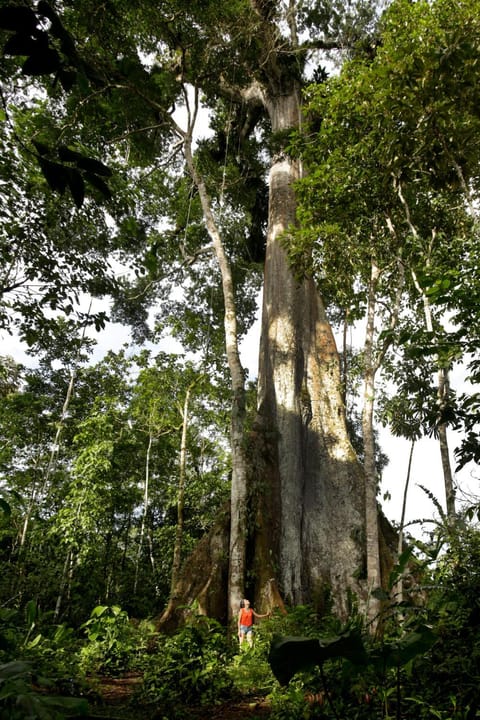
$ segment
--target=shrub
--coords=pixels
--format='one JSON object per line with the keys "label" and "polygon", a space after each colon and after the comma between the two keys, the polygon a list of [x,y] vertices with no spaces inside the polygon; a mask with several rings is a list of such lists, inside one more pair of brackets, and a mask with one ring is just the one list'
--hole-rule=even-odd
{"label": "shrub", "polygon": [[159,640],[157,652],[151,659],[149,667],[145,670],[142,692],[142,700],[169,707],[172,714],[177,706],[200,705],[215,702],[230,695],[233,685],[228,672],[228,663],[230,652],[224,628],[214,620],[200,616],[171,636],[164,636]]}
{"label": "shrub", "polygon": [[13,661],[0,666],[0,719],[5,720],[56,720],[60,720],[69,715],[85,715],[88,709],[88,703],[82,699],[57,696],[47,694],[52,682],[34,674],[32,667],[29,663],[21,661]]}
{"label": "shrub", "polygon": [[117,606],[97,606],[92,612],[90,618],[82,626],[87,635],[87,641],[80,651],[80,667],[84,672],[89,673],[117,674],[133,668],[139,661],[140,655],[144,652],[149,639],[154,633],[153,625],[147,622],[141,623],[137,628],[132,624],[127,613]]}

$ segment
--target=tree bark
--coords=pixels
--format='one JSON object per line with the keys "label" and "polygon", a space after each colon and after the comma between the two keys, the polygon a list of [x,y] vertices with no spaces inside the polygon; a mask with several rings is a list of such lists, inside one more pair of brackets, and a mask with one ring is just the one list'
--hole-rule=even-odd
{"label": "tree bark", "polygon": [[221,274],[224,303],[224,320],[226,351],[231,380],[232,394],[232,408],[230,434],[231,442],[232,466],[230,519],[229,568],[228,595],[229,617],[233,618],[237,614],[240,600],[245,594],[247,519],[247,463],[245,436],[246,405],[245,394],[245,375],[239,354],[236,307],[233,278],[229,261],[226,254],[218,224],[213,214],[211,202],[204,180],[197,171],[192,154],[192,124],[184,140],[184,152],[189,171],[198,190],[207,230],[212,242]]}
{"label": "tree bark", "polygon": [[437,394],[439,410],[439,420],[438,427],[440,451],[444,481],[446,501],[447,516],[450,520],[454,519],[456,514],[455,489],[449,451],[447,431],[447,425],[441,418],[448,400],[449,390],[449,374],[447,368],[439,368],[438,375],[438,389]]}
{"label": "tree bark", "polygon": [[375,396],[375,376],[378,367],[375,362],[373,346],[374,342],[377,288],[380,275],[380,270],[376,262],[372,259],[370,283],[368,297],[366,335],[364,347],[364,391],[362,421],[365,477],[366,483],[365,499],[366,509],[365,517],[366,533],[367,579],[369,594],[367,613],[371,626],[372,631],[375,631],[380,613],[380,601],[371,592],[381,586],[381,575],[379,549],[379,534],[377,500],[377,475],[375,461],[375,442],[373,426],[373,419]]}
{"label": "tree bark", "polygon": [[[348,613],[349,591],[362,591],[358,580],[364,573],[364,475],[348,438],[342,397],[339,358],[333,335],[318,290],[310,278],[297,283],[289,264],[283,245],[288,228],[296,222],[296,202],[294,184],[302,172],[299,163],[281,152],[273,160],[270,172],[269,216],[261,330],[258,393],[258,426],[267,438],[269,469],[267,476],[270,485],[260,504],[268,534],[272,539],[269,549],[279,563],[276,575],[281,596],[291,604],[311,602],[321,606],[329,599],[342,617]],[[300,124],[300,93],[295,84],[287,95],[284,89],[266,99],[273,133],[291,130]],[[257,580],[254,602],[266,595],[266,589]],[[270,500],[279,514],[276,518],[269,511]],[[265,553],[264,543],[258,543],[257,552]],[[256,567],[266,562],[266,557],[257,558]]]}

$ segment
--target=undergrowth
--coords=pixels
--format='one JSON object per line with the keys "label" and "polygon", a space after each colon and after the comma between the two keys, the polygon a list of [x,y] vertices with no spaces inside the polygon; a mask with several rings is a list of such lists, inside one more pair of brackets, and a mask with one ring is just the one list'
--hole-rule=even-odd
{"label": "undergrowth", "polygon": [[[142,679],[124,716],[174,720],[187,717],[188,710],[260,698],[269,701],[271,720],[366,720],[372,718],[412,720],[473,720],[480,715],[480,536],[477,529],[458,523],[455,527],[442,525],[430,542],[403,556],[392,574],[389,586],[381,591],[382,612],[375,637],[357,610],[344,625],[332,615],[320,617],[311,606],[292,607],[286,615],[275,613],[256,627],[253,647],[239,646],[236,636],[214,620],[192,614],[190,622],[173,635],[158,635],[151,621],[135,622],[118,606],[97,606],[79,630],[55,624],[31,601],[22,610],[0,609],[0,719],[25,720],[60,718],[84,712],[87,700],[97,713],[105,711],[94,692],[99,677],[119,677],[132,672]],[[398,598],[398,577],[404,577],[403,596]]]}

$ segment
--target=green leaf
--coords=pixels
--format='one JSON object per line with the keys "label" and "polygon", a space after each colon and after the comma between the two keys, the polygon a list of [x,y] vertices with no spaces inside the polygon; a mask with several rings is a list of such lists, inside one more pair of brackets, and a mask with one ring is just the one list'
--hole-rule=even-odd
{"label": "green leaf", "polygon": [[395,667],[404,666],[416,657],[425,653],[431,648],[437,638],[429,626],[421,625],[413,631],[409,633],[399,640],[395,642],[385,644],[377,655],[372,656],[373,664],[382,667]]}
{"label": "green leaf", "polygon": [[39,156],[38,159],[42,172],[48,184],[53,191],[57,191],[63,194],[69,182],[68,168],[60,164]]}
{"label": "green leaf", "polygon": [[77,208],[80,208],[83,204],[85,196],[85,186],[83,178],[79,171],[73,168],[68,168],[68,184],[73,198]]}
{"label": "green leaf", "polygon": [[389,599],[389,595],[383,588],[379,587],[376,587],[371,593],[372,596],[377,599],[382,601],[386,601]]}
{"label": "green leaf", "polygon": [[8,502],[2,498],[0,498],[0,508],[4,513],[6,515],[10,516],[11,514],[11,508]]}
{"label": "green leaf", "polygon": [[85,172],[85,179],[92,185],[102,193],[104,197],[108,199],[112,197],[112,193],[110,189],[106,183],[99,177],[93,173],[89,172]]}
{"label": "green leaf", "polygon": [[91,617],[98,617],[102,615],[107,611],[109,610],[109,606],[107,606],[99,605],[94,608],[91,613]]}
{"label": "green leaf", "polygon": [[27,675],[31,671],[31,666],[29,663],[22,661],[13,661],[0,665],[0,681],[15,678],[20,676]]}
{"label": "green leaf", "polygon": [[26,616],[28,625],[33,625],[37,617],[37,610],[38,610],[36,602],[34,600],[30,600],[26,606]]}
{"label": "green leaf", "polygon": [[399,558],[397,563],[392,570],[389,577],[389,589],[392,590],[399,578],[403,573],[407,567],[410,560],[413,555],[415,547],[411,546],[402,552]]}
{"label": "green leaf", "polygon": [[340,636],[325,640],[303,638],[290,636],[274,639],[271,646],[268,660],[274,675],[282,685],[286,685],[296,673],[310,668],[316,665],[320,665],[329,659],[342,657],[355,664],[363,665],[367,659],[366,651],[360,633],[355,629]]}
{"label": "green leaf", "polygon": [[42,634],[38,633],[34,639],[26,644],[26,649],[31,649],[37,646],[40,642],[42,638]]}
{"label": "green leaf", "polygon": [[100,175],[107,177],[111,177],[112,173],[111,169],[96,159],[87,156],[66,146],[60,146],[58,152],[60,159],[73,162],[81,169]]}
{"label": "green leaf", "polygon": [[[89,714],[89,706],[88,701],[82,698],[76,698],[60,696],[59,697],[45,696],[41,700],[41,704],[46,708],[53,709],[65,715],[86,716]],[[49,713],[48,715],[44,715],[44,717],[52,717]]]}
{"label": "green leaf", "polygon": [[93,173],[106,177],[112,177],[112,170],[101,162],[93,158],[86,157],[81,155],[77,160],[77,164],[80,168]]}
{"label": "green leaf", "polygon": [[32,140],[32,143],[37,151],[40,155],[47,155],[50,151],[50,147],[44,143],[40,141],[36,140]]}

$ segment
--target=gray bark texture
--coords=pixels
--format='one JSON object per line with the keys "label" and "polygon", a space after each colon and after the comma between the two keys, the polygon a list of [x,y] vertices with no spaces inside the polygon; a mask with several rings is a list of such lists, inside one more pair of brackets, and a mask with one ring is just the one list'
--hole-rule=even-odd
{"label": "gray bark texture", "polygon": [[[365,535],[364,476],[347,436],[341,387],[339,358],[334,338],[319,294],[312,280],[297,282],[289,266],[284,246],[289,227],[295,223],[296,205],[294,183],[301,171],[297,162],[280,153],[273,161],[270,173],[270,210],[263,300],[259,371],[258,412],[258,427],[268,434],[271,451],[269,476],[277,486],[270,489],[278,515],[273,524],[277,529],[277,579],[280,592],[285,602],[294,604],[309,602],[322,605],[329,595],[336,610],[342,615],[347,615],[349,591],[361,591],[358,579],[364,575],[364,543]],[[299,94],[294,87],[292,92],[268,103],[273,132],[277,132],[299,126]],[[264,590],[260,587],[255,592],[261,598]],[[263,509],[268,514],[268,503]]]}
{"label": "gray bark texture", "polygon": [[[234,602],[241,588],[260,613],[288,604],[311,603],[319,610],[331,606],[344,620],[349,612],[352,592],[358,597],[361,606],[366,600],[365,476],[348,438],[338,352],[320,294],[311,278],[296,279],[287,259],[288,231],[296,222],[295,182],[302,174],[300,163],[283,151],[282,140],[301,125],[301,87],[293,62],[297,45],[294,17],[290,12],[291,58],[265,4],[251,0],[259,51],[256,73],[252,73],[251,84],[237,91],[244,104],[264,108],[271,123],[273,152],[269,178],[269,212],[260,341],[257,412],[253,430],[246,436],[240,412],[232,426],[233,457],[242,458],[242,449],[246,449],[249,466],[245,479],[236,467],[232,487],[230,542],[220,541],[227,524],[216,526],[199,548],[186,563],[176,596],[180,604],[194,601],[201,582],[201,611],[207,613],[217,607],[216,617],[233,616]],[[391,564],[385,530],[389,525],[383,521],[379,540],[382,576],[386,575]],[[226,322],[226,346],[234,389],[237,363],[231,362],[229,328]],[[222,614],[222,590],[216,583],[224,581]]]}

